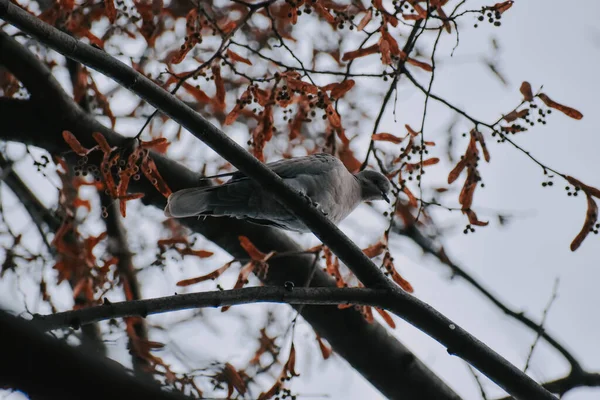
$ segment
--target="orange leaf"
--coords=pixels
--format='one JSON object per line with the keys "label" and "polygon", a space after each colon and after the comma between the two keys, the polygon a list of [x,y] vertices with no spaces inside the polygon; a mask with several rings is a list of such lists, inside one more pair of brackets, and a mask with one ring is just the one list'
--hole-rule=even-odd
{"label": "orange leaf", "polygon": [[244,63],[248,65],[252,65],[252,63],[247,59],[243,57],[229,49],[227,49],[226,53],[229,58],[233,61],[236,62],[240,62]]}
{"label": "orange leaf", "polygon": [[531,86],[527,81],[524,81],[520,87],[520,91],[526,101],[530,102],[533,101],[533,95],[532,91]]}
{"label": "orange leaf", "polygon": [[84,156],[88,154],[91,150],[89,150],[83,146],[81,144],[74,135],[70,132],[66,130],[64,130],[62,134],[65,141],[77,155],[82,156]]}
{"label": "orange leaf", "polygon": [[538,96],[547,106],[558,110],[562,112],[568,116],[577,120],[583,119],[582,113],[572,108],[563,105],[556,102],[551,99],[544,93],[540,93]]}
{"label": "orange leaf", "polygon": [[176,283],[176,285],[182,287],[187,286],[208,280],[214,280],[218,277],[230,267],[235,261],[231,261],[214,271],[206,275],[194,278],[182,280]]}
{"label": "orange leaf", "polygon": [[417,207],[418,205],[417,199],[416,198],[413,194],[408,188],[409,187],[404,186],[402,189],[404,193],[408,196],[409,201],[409,205],[413,207]]}
{"label": "orange leaf", "polygon": [[167,140],[166,138],[159,138],[149,141],[142,141],[141,143],[141,147],[147,149],[152,149],[156,151],[161,153],[165,153],[167,149],[170,144]]}
{"label": "orange leaf", "polygon": [[263,261],[268,255],[257,249],[254,245],[250,240],[250,239],[245,236],[239,236],[238,238],[242,247],[248,254],[252,260]]}
{"label": "orange leaf", "polygon": [[362,250],[365,255],[370,258],[372,258],[376,257],[380,255],[384,252],[387,247],[386,244],[381,241],[380,241]]}
{"label": "orange leaf", "polygon": [[104,0],[104,4],[106,12],[106,16],[107,16],[111,24],[115,24],[114,23],[116,19],[116,11],[115,7],[114,2],[113,0]]}
{"label": "orange leaf", "polygon": [[466,157],[463,157],[457,164],[449,174],[448,177],[448,184],[452,183],[458,178],[460,174],[464,169],[466,167],[467,163]]}
{"label": "orange leaf", "polygon": [[572,242],[570,246],[571,251],[574,251],[578,249],[583,241],[589,234],[593,229],[596,222],[598,218],[598,207],[596,203],[590,194],[586,193],[587,202],[587,206],[586,217],[583,226],[581,230]]}
{"label": "orange leaf", "polygon": [[203,91],[198,87],[196,87],[186,82],[183,82],[182,87],[189,93],[194,97],[199,104],[208,104],[212,102],[211,98]]}
{"label": "orange leaf", "polygon": [[224,112],[225,108],[225,89],[224,82],[221,75],[219,66],[215,64],[212,68],[216,89],[215,108],[220,112]]}
{"label": "orange leaf", "polygon": [[384,141],[391,142],[395,144],[400,144],[403,140],[403,139],[389,133],[380,133],[376,134],[373,134],[371,138],[372,140],[377,141]]}
{"label": "orange leaf", "polygon": [[334,86],[331,90],[330,95],[332,98],[337,99],[341,98],[344,94],[354,87],[355,83],[355,81],[351,79],[349,79],[334,85]]}
{"label": "orange leaf", "polygon": [[332,352],[332,349],[326,346],[323,342],[321,337],[317,335],[316,338],[318,342],[322,355],[325,360],[329,358]]}
{"label": "orange leaf", "polygon": [[480,226],[486,226],[490,223],[486,221],[484,221],[486,222],[478,220],[478,218],[476,214],[473,210],[469,209],[463,211],[467,216],[471,225]]}
{"label": "orange leaf", "polygon": [[433,71],[433,69],[431,65],[427,63],[423,62],[410,58],[409,57],[406,61],[410,64],[411,64],[420,68],[421,68],[426,71],[431,72]]}
{"label": "orange leaf", "polygon": [[405,128],[406,128],[410,135],[414,137],[419,135],[420,132],[418,132],[413,129],[407,124],[405,124]]}
{"label": "orange leaf", "polygon": [[430,158],[422,161],[422,166],[424,166],[434,165],[440,162],[439,158]]}
{"label": "orange leaf", "polygon": [[377,53],[379,50],[379,46],[378,44],[374,44],[374,45],[364,48],[357,49],[357,50],[345,53],[342,58],[342,61],[346,61],[353,60],[357,58],[366,56],[368,55]]}
{"label": "orange leaf", "polygon": [[362,31],[371,20],[372,18],[372,8],[369,8],[366,14],[361,20],[357,27],[358,32],[359,31]]}
{"label": "orange leaf", "polygon": [[146,177],[152,184],[164,197],[168,198],[172,192],[167,184],[162,177],[157,168],[155,163],[149,155],[147,155],[142,162],[141,169]]}
{"label": "orange leaf", "polygon": [[389,326],[393,329],[397,328],[396,327],[396,325],[392,318],[385,310],[375,307],[375,309]]}
{"label": "orange leaf", "polygon": [[353,173],[357,172],[360,168],[362,164],[354,155],[352,151],[348,145],[343,145],[338,153],[339,158],[348,170]]}
{"label": "orange leaf", "polygon": [[211,257],[214,253],[209,251],[203,250],[195,250],[188,247],[182,249],[175,247],[175,250],[178,252],[182,255],[191,255],[195,256],[199,258],[206,258]]}
{"label": "orange leaf", "polygon": [[95,132],[91,134],[93,137],[99,145],[101,150],[102,150],[105,154],[113,152],[110,146],[103,135],[99,132]]}

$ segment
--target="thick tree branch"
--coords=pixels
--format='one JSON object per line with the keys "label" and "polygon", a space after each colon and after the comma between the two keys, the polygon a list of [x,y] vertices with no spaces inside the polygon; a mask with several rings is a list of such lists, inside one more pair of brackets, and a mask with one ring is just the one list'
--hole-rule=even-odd
{"label": "thick tree branch", "polygon": [[78,328],[84,325],[113,318],[120,318],[132,316],[146,317],[148,315],[195,308],[218,307],[267,302],[297,305],[336,305],[345,304],[374,306],[381,308],[388,308],[395,298],[394,293],[384,289],[346,288],[289,288],[269,286],[267,287],[253,287],[229,290],[213,291],[182,294],[151,299],[127,301],[112,303],[107,302],[103,305],[43,316],[35,315],[33,322],[40,329],[46,331],[63,328]]}
{"label": "thick tree branch", "polygon": [[77,349],[47,335],[34,327],[32,323],[10,315],[0,309],[0,351],[2,355],[0,366],[0,387],[18,387],[33,398],[40,399],[55,399],[76,400],[81,398],[98,400],[115,399],[138,399],[179,400],[190,399],[182,394],[162,392],[159,386],[143,382],[131,376],[117,363],[104,358],[95,357],[93,351]]}
{"label": "thick tree branch", "polygon": [[463,358],[515,397],[526,399],[554,399],[552,395],[535,382],[488,347],[428,305],[403,292],[389,281],[380,269],[330,221],[325,218],[315,207],[307,207],[306,201],[279,177],[193,110],[145,77],[102,51],[82,43],[35,18],[7,0],[0,0],[0,16],[4,19],[66,56],[93,68],[110,77],[168,115],[183,126],[244,173],[270,191],[312,230],[355,274],[367,286],[373,288],[385,288],[395,292],[403,309],[402,318],[419,328],[446,346],[451,353]]}
{"label": "thick tree branch", "polygon": [[[352,309],[340,310],[336,307],[316,307],[308,306],[303,308],[302,315],[320,335],[330,343],[335,351],[343,357],[380,391],[389,398],[418,399],[426,398],[445,399],[460,398],[406,348],[377,323],[368,324],[360,313]],[[30,52],[7,35],[0,33],[0,63],[6,65],[21,81],[25,81],[33,96],[32,100],[19,102],[26,110],[33,110],[36,117],[27,119],[36,123],[35,129],[20,135],[18,129],[0,132],[4,140],[12,140],[35,145],[55,153],[70,150],[60,135],[66,129],[74,133],[84,145],[91,147],[96,144],[91,137],[92,132],[101,132],[113,146],[123,146],[129,140],[109,129],[81,110],[64,92],[42,63]],[[302,248],[280,231],[231,219],[208,219],[201,221],[195,218],[189,218],[181,222],[226,250],[235,258],[247,258],[247,253],[240,245],[238,235],[247,236],[258,248],[266,252],[290,253],[301,252]],[[287,281],[295,282],[297,286],[303,285],[313,270],[313,256],[295,255],[270,259],[266,284],[281,286]],[[198,185],[197,175],[179,164],[154,153],[153,158],[168,186],[175,190]],[[145,193],[144,203],[163,209],[166,201],[145,178],[131,183],[132,190]],[[322,269],[317,269],[311,284],[315,286],[336,287],[333,281]],[[45,101],[39,102],[33,100],[41,97]]]}

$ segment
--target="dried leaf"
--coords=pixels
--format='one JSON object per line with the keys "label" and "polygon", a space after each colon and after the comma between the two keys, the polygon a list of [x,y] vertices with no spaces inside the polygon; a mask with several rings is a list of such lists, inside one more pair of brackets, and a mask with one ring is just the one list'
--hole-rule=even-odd
{"label": "dried leaf", "polygon": [[515,121],[516,119],[523,118],[527,117],[529,114],[529,109],[524,109],[519,111],[515,110],[511,112],[503,117],[505,121],[510,123],[511,122]]}
{"label": "dried leaf", "polygon": [[362,250],[365,255],[370,258],[372,258],[376,257],[380,255],[386,250],[387,246],[384,242],[380,241],[378,241],[378,242]]}
{"label": "dried leaf", "polygon": [[208,280],[214,280],[220,276],[224,272],[229,268],[230,268],[234,261],[230,261],[218,269],[206,275],[194,278],[182,280],[176,283],[176,285],[182,287],[187,286]]}
{"label": "dried leaf", "polygon": [[538,96],[547,106],[558,110],[562,112],[568,116],[577,120],[583,119],[583,114],[580,112],[572,108],[558,103],[549,98],[546,94],[540,93]]}
{"label": "dried leaf", "polygon": [[105,11],[110,23],[113,25],[116,19],[116,11],[114,3],[114,0],[104,0]]}
{"label": "dried leaf", "polygon": [[216,92],[215,103],[214,103],[216,110],[220,112],[224,112],[226,107],[225,100],[225,88],[223,79],[221,75],[220,68],[218,65],[215,65],[211,68],[213,73],[216,88]]}
{"label": "dried leaf", "polygon": [[577,250],[585,239],[593,229],[597,221],[598,217],[598,206],[590,194],[586,193],[587,202],[587,206],[586,217],[583,226],[581,230],[572,242],[570,246],[571,251]]}
{"label": "dried leaf", "polygon": [[567,181],[573,185],[573,186],[578,187],[586,193],[600,199],[600,190],[594,187],[587,185],[575,178],[570,176],[566,176]]}
{"label": "dried leaf", "polygon": [[343,82],[334,84],[333,88],[331,89],[330,96],[335,99],[339,99],[351,89],[355,86],[355,81],[351,79],[348,79],[344,81]]}
{"label": "dried leaf", "polygon": [[466,166],[467,165],[467,161],[466,157],[463,157],[451,171],[448,176],[448,184],[452,184],[459,176]]}
{"label": "dried leaf", "polygon": [[251,258],[253,260],[260,261],[264,261],[267,256],[268,255],[257,249],[254,245],[250,240],[250,239],[245,236],[239,236],[238,238],[242,247]]}
{"label": "dried leaf", "polygon": [[66,130],[64,130],[62,134],[65,141],[77,155],[82,156],[84,156],[88,154],[91,150],[89,150],[83,146],[81,144],[74,135],[70,132]]}
{"label": "dried leaf", "polygon": [[363,18],[362,18],[357,27],[358,32],[359,31],[362,31],[371,20],[372,18],[372,8],[368,8],[367,12]]}
{"label": "dried leaf", "polygon": [[418,206],[418,202],[416,198],[413,193],[409,190],[407,186],[404,186],[402,189],[403,192],[408,196],[409,204],[412,207],[416,207]]}
{"label": "dried leaf", "polygon": [[169,187],[162,177],[157,168],[155,163],[149,155],[146,155],[141,165],[141,169],[144,174],[147,178],[158,191],[167,199],[172,193],[171,189]]}
{"label": "dried leaf", "polygon": [[478,218],[476,214],[473,210],[469,209],[467,210],[463,210],[463,211],[467,216],[471,225],[480,226],[486,226],[490,223],[487,221],[482,221],[478,220]]}
{"label": "dried leaf", "polygon": [[514,2],[513,0],[508,0],[510,1],[503,1],[505,2],[495,4],[492,8],[501,14],[508,10],[510,8],[511,8]]}
{"label": "dried leaf", "polygon": [[432,72],[433,71],[433,67],[430,64],[423,62],[410,58],[409,58],[405,61],[412,65],[416,66],[428,72]]}
{"label": "dried leaf", "polygon": [[396,327],[396,325],[392,318],[385,310],[375,307],[375,309],[380,315],[388,325],[390,328],[395,329]]}
{"label": "dried leaf", "polygon": [[422,166],[427,166],[434,165],[438,163],[439,163],[440,160],[441,159],[433,157],[435,158],[431,158],[424,160],[423,159]]}
{"label": "dried leaf", "polygon": [[188,93],[192,95],[199,104],[209,104],[213,101],[212,100],[207,94],[198,87],[192,85],[186,82],[182,82],[182,86]]}
{"label": "dried leaf", "polygon": [[322,339],[318,334],[316,337],[323,357],[323,359],[327,360],[331,355],[332,351],[332,349],[326,346]]}
{"label": "dried leaf", "polygon": [[105,154],[113,152],[110,146],[103,135],[102,134],[98,132],[94,132],[93,134],[92,132],[92,136],[96,141],[100,147],[100,148]]}
{"label": "dried leaf", "polygon": [[395,144],[400,144],[403,140],[403,139],[389,133],[378,133],[372,135],[371,139],[375,141],[384,141],[391,142]]}
{"label": "dried leaf", "polygon": [[533,95],[531,85],[526,81],[524,81],[520,87],[520,91],[524,98],[524,100],[529,102],[533,101]]}
{"label": "dried leaf", "polygon": [[378,43],[368,47],[357,49],[357,50],[345,53],[342,57],[342,61],[348,61],[353,60],[357,58],[366,56],[368,55],[377,53],[379,51],[379,47]]}
{"label": "dried leaf", "polygon": [[241,62],[248,65],[252,65],[251,61],[243,57],[229,49],[227,49],[226,53],[229,59],[230,58],[232,61],[237,62]]}

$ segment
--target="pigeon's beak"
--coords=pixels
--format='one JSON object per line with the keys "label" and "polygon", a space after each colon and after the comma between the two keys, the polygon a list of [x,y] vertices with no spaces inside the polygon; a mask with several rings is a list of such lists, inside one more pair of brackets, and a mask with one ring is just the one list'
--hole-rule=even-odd
{"label": "pigeon's beak", "polygon": [[387,202],[388,203],[390,203],[390,201],[386,193],[382,192],[381,195],[383,200]]}

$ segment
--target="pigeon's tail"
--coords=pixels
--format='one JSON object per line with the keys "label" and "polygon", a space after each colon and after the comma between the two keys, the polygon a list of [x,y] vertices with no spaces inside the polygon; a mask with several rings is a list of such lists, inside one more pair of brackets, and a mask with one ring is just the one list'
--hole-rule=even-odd
{"label": "pigeon's tail", "polygon": [[245,216],[248,212],[248,197],[243,195],[239,196],[232,195],[238,185],[234,187],[230,184],[220,185],[222,186],[191,188],[178,191],[170,195],[164,211],[166,217],[184,218],[188,217],[205,215],[222,216]]}

